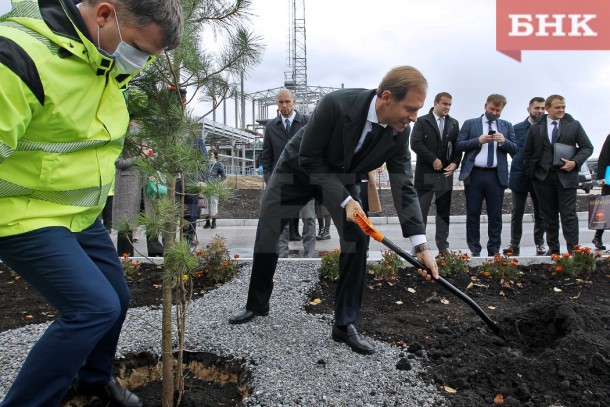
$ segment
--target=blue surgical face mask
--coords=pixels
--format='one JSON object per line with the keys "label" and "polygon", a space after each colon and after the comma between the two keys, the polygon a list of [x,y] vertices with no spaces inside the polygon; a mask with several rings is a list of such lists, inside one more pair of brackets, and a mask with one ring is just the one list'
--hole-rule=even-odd
{"label": "blue surgical face mask", "polygon": [[[115,61],[114,71],[118,74],[133,74],[144,68],[150,57],[150,55],[131,46],[122,40],[118,18],[115,9],[115,18],[117,25],[119,36],[121,41],[114,52],[108,56],[112,57]],[[98,25],[98,48],[100,48],[100,31]]]}

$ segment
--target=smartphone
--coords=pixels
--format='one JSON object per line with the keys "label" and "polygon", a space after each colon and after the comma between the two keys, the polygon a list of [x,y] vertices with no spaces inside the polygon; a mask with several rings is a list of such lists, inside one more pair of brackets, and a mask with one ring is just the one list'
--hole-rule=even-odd
{"label": "smartphone", "polygon": [[492,135],[496,133],[497,132],[493,130],[489,130],[488,135]]}

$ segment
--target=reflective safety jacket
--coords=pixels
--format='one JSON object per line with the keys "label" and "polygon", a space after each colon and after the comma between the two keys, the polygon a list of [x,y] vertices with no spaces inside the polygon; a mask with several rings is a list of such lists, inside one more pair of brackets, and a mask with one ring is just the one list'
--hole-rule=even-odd
{"label": "reflective safety jacket", "polygon": [[0,18],[0,236],[10,236],[50,226],[63,226],[77,233],[91,225],[102,210],[114,179],[114,163],[121,151],[129,119],[124,94],[130,76],[114,74],[113,60],[99,52],[91,39],[80,13],[71,0],[13,0],[13,10]]}

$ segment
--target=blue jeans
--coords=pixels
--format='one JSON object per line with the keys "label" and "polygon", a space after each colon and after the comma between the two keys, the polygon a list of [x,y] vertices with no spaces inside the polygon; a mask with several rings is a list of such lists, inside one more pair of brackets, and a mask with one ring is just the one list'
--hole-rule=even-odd
{"label": "blue jeans", "polygon": [[41,294],[51,304],[59,310],[60,316],[52,323],[30,351],[20,371],[0,406],[40,407],[58,406],[72,381],[76,379],[82,382],[105,384],[111,379],[112,366],[119,336],[129,303],[130,296],[118,255],[106,229],[98,219],[93,225],[81,232],[74,233],[63,227],[48,227],[18,235],[0,238],[0,258]]}

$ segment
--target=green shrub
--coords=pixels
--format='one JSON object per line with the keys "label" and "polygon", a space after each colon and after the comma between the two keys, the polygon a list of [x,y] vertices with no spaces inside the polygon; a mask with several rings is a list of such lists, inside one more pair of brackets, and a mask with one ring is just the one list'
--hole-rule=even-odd
{"label": "green shrub", "polygon": [[581,248],[578,244],[573,251],[572,255],[566,253],[562,255],[556,254],[552,255],[551,258],[555,263],[549,269],[553,277],[574,278],[582,279],[586,280],[590,278],[595,271],[596,267],[596,260],[602,256],[599,252],[591,253],[591,248],[587,247]]}
{"label": "green shrub", "polygon": [[382,257],[377,263],[368,265],[369,274],[373,274],[375,279],[393,280],[397,278],[397,273],[404,265],[403,259],[398,255],[394,252],[390,250],[381,250]]}
{"label": "green shrub", "polygon": [[322,255],[320,270],[319,271],[322,278],[327,280],[334,281],[338,280],[339,274],[339,267],[340,249],[336,248],[331,251],[332,252],[327,252]]}
{"label": "green shrub", "polygon": [[462,251],[453,251],[451,255],[441,253],[436,256],[436,260],[438,267],[440,275],[444,277],[449,277],[461,274],[466,274],[469,270],[469,263],[468,265],[469,258],[468,254],[460,252]]}
{"label": "green shrub", "polygon": [[[232,259],[225,243],[226,239],[219,235],[215,235],[210,243],[203,248],[194,251],[199,261],[199,265],[194,273],[194,277],[201,277],[205,274],[209,280],[216,283],[224,283],[231,279],[236,273],[239,267],[237,261]],[[236,255],[233,257],[237,258],[240,256]]]}
{"label": "green shrub", "polygon": [[523,273],[518,267],[518,260],[504,255],[496,254],[493,260],[489,260],[483,263],[479,268],[479,274],[483,276],[493,278],[499,281],[504,285],[510,285],[514,283],[519,282]]}

